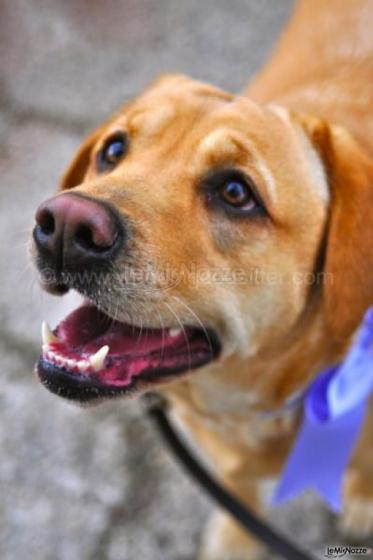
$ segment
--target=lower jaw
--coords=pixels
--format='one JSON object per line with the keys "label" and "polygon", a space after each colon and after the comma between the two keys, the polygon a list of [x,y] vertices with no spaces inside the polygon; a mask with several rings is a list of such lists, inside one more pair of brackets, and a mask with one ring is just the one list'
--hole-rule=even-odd
{"label": "lower jaw", "polygon": [[73,373],[42,358],[40,358],[37,364],[37,373],[42,384],[51,392],[63,398],[83,404],[94,404],[109,399],[130,396],[146,390],[153,389],[186,377],[191,371],[202,367],[213,361],[210,359],[203,358],[187,365],[182,365],[169,370],[153,369],[146,371],[135,377],[128,384],[121,386],[105,384],[96,378],[82,374]]}

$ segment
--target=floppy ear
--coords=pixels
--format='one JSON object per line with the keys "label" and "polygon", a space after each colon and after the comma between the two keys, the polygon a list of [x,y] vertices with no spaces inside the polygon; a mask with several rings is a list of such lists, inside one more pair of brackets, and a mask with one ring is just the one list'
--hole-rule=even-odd
{"label": "floppy ear", "polygon": [[84,141],[67,169],[63,175],[59,186],[59,190],[65,190],[70,189],[81,184],[84,178],[90,162],[92,149],[99,137],[104,127],[99,127],[90,134]]}
{"label": "floppy ear", "polygon": [[373,161],[347,130],[337,126],[333,126],[314,118],[302,118],[302,124],[322,159],[328,175],[331,194],[330,216],[327,235],[324,272],[326,272],[323,290],[323,302],[326,322],[335,338],[341,340],[349,338],[361,321],[364,313],[373,303]]}

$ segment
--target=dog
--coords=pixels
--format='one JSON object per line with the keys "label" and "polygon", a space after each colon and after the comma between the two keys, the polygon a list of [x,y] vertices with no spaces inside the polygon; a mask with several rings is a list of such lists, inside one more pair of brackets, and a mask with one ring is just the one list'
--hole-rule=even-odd
{"label": "dog", "polygon": [[[279,475],[296,436],[302,407],[285,405],[300,398],[319,371],[342,361],[369,306],[373,303],[373,68],[372,3],[368,0],[300,0],[270,62],[240,96],[180,75],[163,76],[96,130],[84,142],[61,181],[60,193],[38,206],[31,250],[45,290],[60,295],[73,288],[83,295],[84,303],[53,330],[43,326],[43,352],[37,367],[41,382],[52,392],[81,403],[94,403],[151,389],[166,395],[178,416],[213,463],[222,481],[247,504],[260,512],[259,481]],[[349,534],[369,536],[373,531],[373,410],[371,406],[344,481],[344,506],[341,524]],[[218,511],[203,536],[200,560],[238,560],[256,558],[260,546],[239,528],[232,519]]]}

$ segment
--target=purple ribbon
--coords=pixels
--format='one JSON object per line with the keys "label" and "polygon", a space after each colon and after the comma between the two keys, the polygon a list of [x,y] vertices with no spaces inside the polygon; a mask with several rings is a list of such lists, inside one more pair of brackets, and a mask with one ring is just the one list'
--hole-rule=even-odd
{"label": "purple ribbon", "polygon": [[349,461],[362,427],[369,397],[373,390],[373,307],[367,311],[357,337],[343,363],[320,373],[310,387],[305,397],[303,422],[274,495],[273,504],[278,505],[293,498],[306,489],[313,489],[328,503],[332,510],[339,512],[342,508],[342,485],[344,472]]}

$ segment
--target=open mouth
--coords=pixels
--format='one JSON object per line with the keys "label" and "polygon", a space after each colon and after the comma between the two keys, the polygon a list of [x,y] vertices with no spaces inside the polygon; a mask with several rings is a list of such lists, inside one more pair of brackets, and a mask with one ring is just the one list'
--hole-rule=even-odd
{"label": "open mouth", "polygon": [[211,330],[185,326],[181,329],[167,329],[141,328],[115,321],[109,317],[92,304],[88,302],[67,316],[53,332],[43,323],[43,350],[37,366],[39,376],[43,384],[51,391],[63,397],[84,402],[110,397],[118,396],[170,380],[176,376],[211,362],[219,355],[220,345],[216,334]]}

